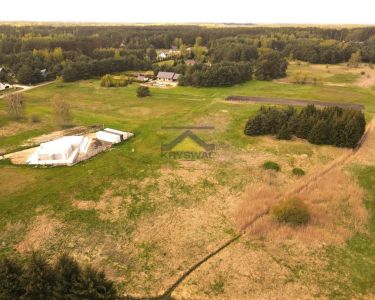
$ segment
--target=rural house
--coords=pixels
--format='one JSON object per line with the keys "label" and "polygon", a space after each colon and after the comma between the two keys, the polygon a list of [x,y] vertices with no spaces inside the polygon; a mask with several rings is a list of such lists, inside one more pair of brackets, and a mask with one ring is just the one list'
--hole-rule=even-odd
{"label": "rural house", "polygon": [[44,78],[45,80],[48,75],[48,70],[46,69],[42,69],[40,72],[43,78]]}
{"label": "rural house", "polygon": [[164,59],[168,57],[168,54],[164,53],[166,52],[161,52],[158,56],[160,57],[158,58]]}
{"label": "rural house", "polygon": [[166,81],[173,82],[178,81],[178,80],[181,75],[181,74],[176,73],[172,72],[165,72],[160,71],[157,75],[157,80],[162,81]]}
{"label": "rural house", "polygon": [[0,91],[7,89],[9,89],[11,86],[9,84],[5,84],[1,82],[0,83]]}

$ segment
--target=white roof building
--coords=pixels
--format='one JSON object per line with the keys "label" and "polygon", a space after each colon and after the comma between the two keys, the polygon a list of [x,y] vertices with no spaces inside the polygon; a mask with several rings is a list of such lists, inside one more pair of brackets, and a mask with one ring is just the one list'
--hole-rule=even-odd
{"label": "white roof building", "polygon": [[109,128],[105,128],[105,129],[96,133],[96,139],[104,141],[109,142],[113,144],[119,143],[128,139],[134,135],[133,133],[121,131]]}
{"label": "white roof building", "polygon": [[87,152],[90,142],[89,137],[79,136],[65,136],[58,139],[41,144],[37,149],[29,158],[27,161],[28,164],[45,165],[72,165],[76,160],[80,152]]}
{"label": "white roof building", "polygon": [[4,90],[11,87],[9,84],[5,84],[0,82],[0,91]]}

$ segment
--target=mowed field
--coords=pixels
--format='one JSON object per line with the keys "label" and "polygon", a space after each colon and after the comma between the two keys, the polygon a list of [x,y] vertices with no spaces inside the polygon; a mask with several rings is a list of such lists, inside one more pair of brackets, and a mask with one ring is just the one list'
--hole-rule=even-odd
{"label": "mowed field", "polygon": [[[231,299],[351,298],[374,294],[375,232],[374,224],[375,144],[372,132],[363,149],[353,156],[351,150],[312,145],[302,140],[279,141],[271,137],[248,137],[242,134],[246,120],[258,110],[259,105],[228,103],[224,99],[230,95],[304,99],[364,104],[369,122],[375,113],[375,86],[364,87],[357,84],[357,77],[347,78],[344,72],[336,71],[346,78],[334,86],[328,76],[317,85],[253,81],[230,88],[197,88],[151,89],[152,98],[137,99],[135,83],[125,88],[101,88],[99,81],[95,79],[73,83],[54,83],[25,93],[28,118],[35,115],[41,118],[41,123],[15,122],[7,118],[4,103],[0,101],[0,147],[10,152],[22,148],[28,139],[57,130],[52,117],[50,100],[58,93],[71,104],[75,125],[99,124],[136,133],[134,138],[74,167],[38,168],[12,165],[0,160],[0,255],[25,255],[32,250],[39,250],[53,261],[59,253],[67,252],[84,264],[90,264],[105,271],[108,277],[114,281],[123,294],[137,296],[155,296],[165,291],[192,265],[238,233],[243,224],[266,205],[285,195],[297,196],[303,199],[312,211],[312,222],[306,227],[298,229],[278,225],[266,216],[252,227],[247,234],[202,265],[183,281],[171,295],[177,299],[202,299],[206,298]],[[169,143],[181,134],[182,130],[164,130],[162,126],[208,125],[216,128],[194,132],[208,143],[214,143],[218,149],[213,159],[195,161],[168,160],[160,156],[161,144]],[[350,159],[341,167],[335,168],[298,193],[293,190],[303,185],[336,159],[349,155]],[[281,165],[281,172],[263,170],[261,166],[268,159]],[[294,167],[302,168],[307,173],[303,178],[291,174]],[[321,66],[304,66],[312,72]]]}

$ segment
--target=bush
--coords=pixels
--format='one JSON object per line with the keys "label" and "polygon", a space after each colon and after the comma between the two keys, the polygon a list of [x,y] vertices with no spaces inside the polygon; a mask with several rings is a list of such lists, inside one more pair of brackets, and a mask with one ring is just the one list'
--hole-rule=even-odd
{"label": "bush", "polygon": [[297,176],[301,176],[305,175],[305,171],[303,169],[299,168],[293,168],[292,172],[294,176],[295,175]]}
{"label": "bush", "polygon": [[310,214],[307,206],[300,200],[294,199],[283,201],[273,206],[271,210],[272,215],[275,220],[281,223],[286,223],[295,226],[303,225],[308,223],[310,219]]}
{"label": "bush", "polygon": [[271,161],[268,161],[263,164],[263,168],[267,170],[274,170],[278,172],[282,168],[280,168],[279,164],[276,163]]}
{"label": "bush", "polygon": [[40,117],[36,115],[31,115],[30,119],[31,123],[40,123],[41,121]]}
{"label": "bush", "polygon": [[108,74],[101,77],[101,83],[100,83],[102,87],[125,87],[129,84],[129,80],[128,77],[124,76],[120,76],[116,77]]}
{"label": "bush", "polygon": [[23,118],[24,116],[25,106],[25,102],[23,94],[19,93],[14,93],[16,94],[10,94],[5,97],[6,107],[9,116],[14,119],[19,120]]}
{"label": "bush", "polygon": [[52,102],[52,104],[54,115],[56,122],[59,126],[64,127],[70,126],[72,121],[72,117],[69,103],[65,102],[61,96],[62,95],[55,95],[51,102]]}
{"label": "bush", "polygon": [[141,97],[139,98],[150,96],[151,94],[149,88],[144,86],[139,86],[137,89],[137,97]]}

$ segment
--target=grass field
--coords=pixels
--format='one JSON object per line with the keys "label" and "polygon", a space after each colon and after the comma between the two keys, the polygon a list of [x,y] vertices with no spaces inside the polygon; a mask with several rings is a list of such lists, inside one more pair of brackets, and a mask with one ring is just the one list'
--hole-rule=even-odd
{"label": "grass field", "polygon": [[[281,192],[302,182],[304,177],[293,176],[292,170],[296,167],[302,168],[308,176],[350,150],[311,145],[304,141],[278,141],[271,137],[250,138],[243,135],[244,122],[259,109],[257,105],[228,103],[223,100],[230,95],[244,95],[359,103],[365,105],[369,120],[375,112],[375,90],[354,85],[301,85],[254,81],[228,88],[201,88],[179,87],[172,89],[151,89],[152,97],[140,99],[136,97],[136,83],[124,88],[101,88],[97,79],[71,83],[56,83],[26,92],[27,116],[38,115],[42,122],[35,124],[14,122],[6,116],[4,103],[0,101],[0,147],[10,151],[20,148],[29,138],[57,130],[51,112],[50,98],[59,93],[71,104],[75,125],[100,124],[136,133],[134,138],[74,167],[38,168],[11,165],[6,161],[0,161],[0,256],[24,254],[33,249],[40,250],[53,260],[59,252],[68,252],[80,261],[104,269],[109,278],[113,279],[123,293],[142,296],[159,294],[172,284],[183,271],[228,239],[235,235],[241,222],[238,211],[252,208],[256,210],[257,201],[247,203],[248,199],[259,199],[254,196],[254,186]],[[342,298],[358,297],[374,292],[373,266],[374,262],[374,208],[375,160],[366,161],[354,160],[339,177],[336,187],[327,188],[327,196],[311,189],[311,195],[316,194],[308,204],[314,210],[313,223],[307,230],[309,239],[302,238],[303,232],[280,228],[265,233],[260,229],[242,239],[204,265],[185,280],[172,295],[176,298],[279,298],[281,288],[285,293],[283,299],[303,297]],[[195,132],[208,143],[214,143],[217,148],[214,158],[197,161],[175,161],[162,158],[160,154],[161,143],[170,143],[182,130],[164,130],[162,126],[178,126],[182,125],[212,125],[215,129]],[[276,161],[281,167],[280,173],[261,168],[265,161]],[[339,72],[333,80],[341,83],[352,80]],[[274,232],[281,232],[282,240],[273,237]],[[338,195],[331,199],[330,189]],[[321,209],[330,213],[322,217]]]}

